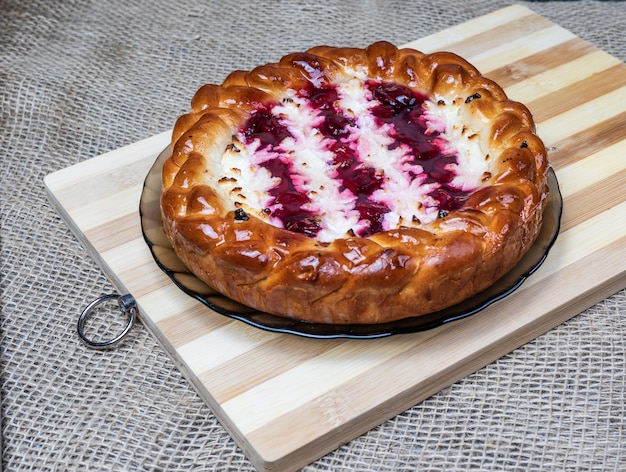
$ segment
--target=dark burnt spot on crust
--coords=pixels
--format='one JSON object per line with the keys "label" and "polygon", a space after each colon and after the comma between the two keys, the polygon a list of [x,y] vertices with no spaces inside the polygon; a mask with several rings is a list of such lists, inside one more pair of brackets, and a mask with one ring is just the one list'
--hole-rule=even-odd
{"label": "dark burnt spot on crust", "polygon": [[438,100],[437,104],[440,106],[445,106],[446,103],[445,102],[443,99],[439,99],[441,100]]}
{"label": "dark burnt spot on crust", "polygon": [[249,218],[247,214],[243,209],[239,208],[235,210],[234,215],[234,219],[237,221],[245,221],[249,220]]}
{"label": "dark burnt spot on crust", "polygon": [[223,177],[218,180],[219,183],[231,182],[235,182],[237,181],[235,178],[231,177]]}
{"label": "dark burnt spot on crust", "polygon": [[525,140],[521,143],[520,148],[524,149],[529,147],[528,142]]}
{"label": "dark burnt spot on crust", "polygon": [[242,151],[233,143],[231,143],[227,145],[226,148],[227,151],[237,152],[237,153]]}
{"label": "dark burnt spot on crust", "polygon": [[481,97],[480,93],[478,93],[478,92],[471,95],[466,98],[465,103],[467,104],[476,99],[482,98]]}
{"label": "dark burnt spot on crust", "polygon": [[444,217],[448,216],[448,212],[444,210],[439,210],[438,213],[438,217],[441,218],[446,218]]}

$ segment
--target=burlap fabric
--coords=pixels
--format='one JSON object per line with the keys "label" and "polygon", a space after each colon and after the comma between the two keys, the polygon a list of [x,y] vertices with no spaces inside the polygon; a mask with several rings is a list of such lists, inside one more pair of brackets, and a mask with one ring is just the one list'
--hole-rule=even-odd
{"label": "burlap fabric", "polygon": [[[479,0],[402,1],[344,0],[335,2],[222,0],[218,2],[169,2],[158,0],[83,2],[31,0],[0,0],[0,134],[2,237],[2,330],[1,334],[3,462],[5,470],[254,470],[251,464],[152,337],[139,325],[118,349],[108,352],[90,351],[77,341],[75,326],[78,313],[93,298],[114,289],[46,199],[42,179],[47,174],[170,128],[178,115],[186,110],[191,94],[202,83],[220,81],[232,68],[247,68],[320,43],[363,46],[381,38],[402,44],[510,4],[503,1]],[[626,345],[626,291],[622,291],[546,334],[313,463],[305,470],[454,470],[472,468],[487,470],[626,470],[626,368],[623,355]],[[529,2],[525,5],[619,58],[626,60],[626,3],[577,1],[573,2]]]}

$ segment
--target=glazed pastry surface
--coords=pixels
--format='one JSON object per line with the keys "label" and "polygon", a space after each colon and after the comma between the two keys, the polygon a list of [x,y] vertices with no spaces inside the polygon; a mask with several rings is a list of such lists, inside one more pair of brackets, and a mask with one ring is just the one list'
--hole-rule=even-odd
{"label": "glazed pastry surface", "polygon": [[533,243],[540,229],[547,191],[547,157],[530,112],[524,105],[507,99],[504,91],[461,57],[445,52],[426,54],[379,41],[364,49],[317,47],[247,71],[235,71],[220,85],[205,85],[193,96],[191,112],[177,119],[172,138],[172,156],[164,163],[161,207],[165,231],[179,257],[195,275],[222,294],[261,311],[318,323],[380,323],[437,311],[458,303],[491,285],[518,262]]}

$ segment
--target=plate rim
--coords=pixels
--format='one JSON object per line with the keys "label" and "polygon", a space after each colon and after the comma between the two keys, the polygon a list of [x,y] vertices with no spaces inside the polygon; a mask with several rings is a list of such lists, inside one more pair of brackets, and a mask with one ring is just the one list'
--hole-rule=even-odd
{"label": "plate rim", "polygon": [[[157,157],[147,174],[143,184],[139,204],[140,222],[142,235],[156,264],[183,293],[194,298],[215,313],[244,323],[250,326],[272,332],[289,334],[308,338],[323,339],[376,339],[393,335],[413,333],[428,330],[475,315],[512,294],[543,264],[559,235],[563,208],[563,201],[556,173],[551,165],[548,166],[549,197],[556,207],[551,209],[554,229],[548,236],[547,241],[539,257],[509,283],[495,294],[479,302],[486,292],[501,282],[523,263],[523,259],[491,286],[472,297],[445,309],[423,315],[411,316],[382,324],[332,324],[314,323],[271,314],[234,302],[251,311],[244,313],[235,313],[211,302],[201,294],[186,286],[174,276],[178,274],[185,274],[206,285],[187,269],[185,272],[175,272],[166,266],[156,254],[155,247],[165,247],[173,252],[172,246],[159,246],[147,236],[143,218],[148,218],[159,223],[162,229],[160,211],[156,218],[146,215],[145,207],[146,189],[156,190],[148,186],[148,181],[156,175],[160,177],[162,164],[171,152],[169,144]],[[546,205],[541,233],[545,228],[546,216],[550,208]],[[469,305],[468,309],[455,312],[463,305]],[[228,297],[215,292],[217,297],[221,297],[232,302]],[[265,317],[267,321],[261,321],[258,317]],[[531,249],[538,243],[539,235]],[[472,305],[474,299],[478,300]]]}

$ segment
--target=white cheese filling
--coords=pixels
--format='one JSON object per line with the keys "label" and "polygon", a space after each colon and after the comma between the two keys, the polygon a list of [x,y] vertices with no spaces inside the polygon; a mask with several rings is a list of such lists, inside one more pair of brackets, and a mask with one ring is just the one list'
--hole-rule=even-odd
{"label": "white cheese filling", "polygon": [[[307,100],[292,92],[289,99],[273,107],[272,114],[279,117],[292,135],[281,142],[277,149],[261,148],[258,139],[246,145],[244,137],[239,135],[224,153],[222,163],[223,174],[220,183],[234,201],[246,211],[267,221],[274,226],[283,227],[283,221],[271,215],[276,208],[270,191],[280,183],[280,178],[274,176],[260,164],[268,160],[281,158],[290,162],[290,176],[296,188],[307,196],[311,201],[302,208],[317,215],[320,229],[316,236],[318,240],[328,242],[360,231],[369,225],[354,207],[357,197],[341,185],[333,162],[334,155],[329,149],[329,140],[318,129],[324,118]],[[343,110],[343,114],[354,119],[356,125],[348,127],[350,134],[346,141],[356,153],[361,162],[376,169],[377,173],[384,176],[381,186],[370,196],[371,200],[385,205],[390,211],[384,215],[383,230],[430,223],[438,217],[438,203],[429,194],[441,184],[424,182],[426,176],[420,165],[416,164],[407,146],[400,145],[390,150],[389,145],[393,143],[393,125],[381,123],[368,111],[379,105],[361,79],[355,79],[336,84],[339,98],[335,105]],[[439,134],[437,141],[444,153],[456,156],[456,163],[447,166],[455,174],[451,184],[454,188],[468,192],[477,188],[488,164],[478,139],[469,139],[459,116],[459,106],[449,103],[442,106],[433,101],[427,101],[422,104],[428,128]]]}

